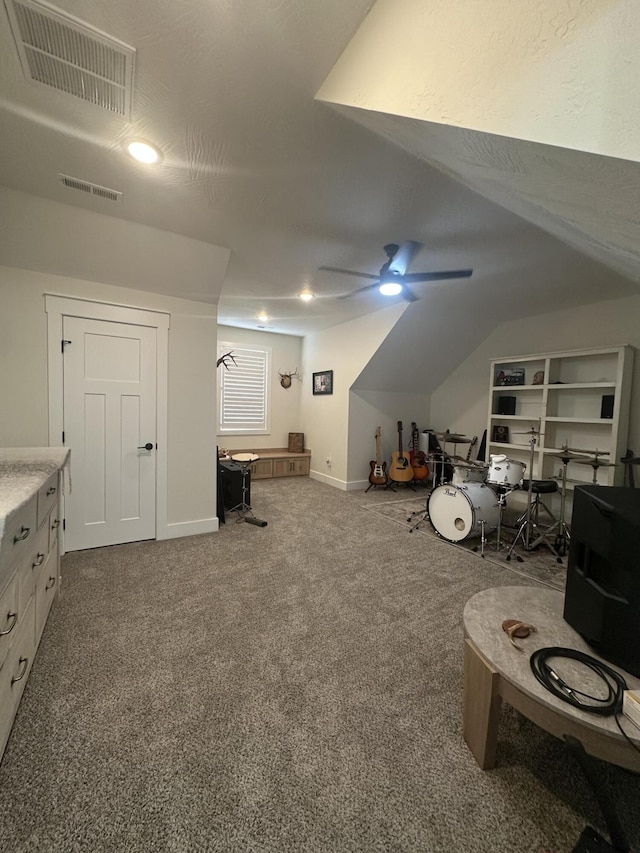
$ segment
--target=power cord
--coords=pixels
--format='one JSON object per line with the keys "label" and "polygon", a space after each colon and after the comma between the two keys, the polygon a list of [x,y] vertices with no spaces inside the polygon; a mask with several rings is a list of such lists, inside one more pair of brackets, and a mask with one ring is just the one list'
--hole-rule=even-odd
{"label": "power cord", "polygon": [[[599,660],[579,650],[560,647],[547,647],[535,651],[530,658],[530,666],[535,677],[544,687],[561,700],[586,712],[606,716],[614,716],[617,727],[630,746],[640,754],[640,750],[633,742],[621,726],[620,719],[622,715],[623,695],[628,686],[622,675]],[[586,693],[567,684],[548,663],[549,658],[569,658],[577,661],[591,670],[603,681],[607,689],[607,696],[603,698]]]}

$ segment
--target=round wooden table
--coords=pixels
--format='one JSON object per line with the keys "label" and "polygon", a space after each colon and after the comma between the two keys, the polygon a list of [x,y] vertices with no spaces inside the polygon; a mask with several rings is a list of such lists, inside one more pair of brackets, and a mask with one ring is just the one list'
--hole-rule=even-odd
{"label": "round wooden table", "polygon": [[[549,588],[527,587],[502,587],[485,590],[473,596],[464,607],[464,705],[463,724],[465,740],[481,768],[491,770],[495,762],[501,704],[503,700],[554,736],[572,735],[580,740],[589,754],[628,769],[640,771],[640,755],[626,741],[620,732],[613,716],[605,717],[583,711],[559,699],[538,682],[530,668],[530,656],[536,649],[556,646],[577,649],[598,658],[594,651],[563,618],[564,593]],[[602,684],[598,678],[577,662],[567,659],[555,659],[553,667],[568,684],[602,696]],[[516,619],[535,625],[538,630],[525,639],[516,641],[525,651],[515,649],[501,626],[504,619]],[[640,749],[640,730],[624,717],[620,723],[635,745]],[[604,660],[624,677],[630,689],[640,690],[640,680]]]}

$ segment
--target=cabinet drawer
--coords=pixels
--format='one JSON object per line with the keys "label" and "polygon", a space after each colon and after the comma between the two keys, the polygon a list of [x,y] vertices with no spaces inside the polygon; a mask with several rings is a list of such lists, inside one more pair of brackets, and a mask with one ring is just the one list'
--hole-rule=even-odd
{"label": "cabinet drawer", "polygon": [[40,567],[46,562],[49,554],[49,532],[48,525],[44,525],[38,530],[30,551],[29,557],[18,566],[16,575],[18,594],[18,609],[19,619],[22,619],[27,607],[28,603],[34,592],[35,586],[35,580],[40,571]]}
{"label": "cabinet drawer", "polygon": [[24,619],[23,619],[0,672],[0,756],[4,749],[33,661],[35,653],[34,603],[32,599]]}
{"label": "cabinet drawer", "polygon": [[[8,521],[0,543],[0,588],[19,559],[28,559],[36,532],[37,510],[37,495],[33,495],[31,499],[20,508]],[[7,573],[4,578],[1,576]]]}
{"label": "cabinet drawer", "polygon": [[58,474],[56,471],[38,491],[37,500],[37,526],[39,528],[51,510],[58,502]]}
{"label": "cabinet drawer", "polygon": [[36,645],[39,644],[46,621],[58,588],[58,562],[56,553],[52,553],[48,560],[42,568],[36,580],[35,593],[35,629]]}
{"label": "cabinet drawer", "polygon": [[17,627],[19,619],[18,601],[17,580],[17,576],[14,576],[0,598],[0,668],[5,658],[11,644],[18,632]]}
{"label": "cabinet drawer", "polygon": [[273,460],[269,458],[264,458],[252,463],[250,467],[252,479],[271,478],[273,475]]}

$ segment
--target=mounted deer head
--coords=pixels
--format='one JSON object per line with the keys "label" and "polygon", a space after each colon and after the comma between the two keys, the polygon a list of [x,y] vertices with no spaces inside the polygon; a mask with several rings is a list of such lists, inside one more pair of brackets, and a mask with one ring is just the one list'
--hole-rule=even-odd
{"label": "mounted deer head", "polygon": [[300,378],[297,367],[294,372],[284,373],[279,370],[280,383],[283,388],[287,389],[291,387],[293,377],[297,377]]}

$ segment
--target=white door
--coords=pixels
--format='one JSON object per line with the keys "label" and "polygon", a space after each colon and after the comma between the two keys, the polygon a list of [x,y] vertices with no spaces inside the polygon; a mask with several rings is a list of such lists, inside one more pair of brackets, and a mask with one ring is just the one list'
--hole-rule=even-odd
{"label": "white door", "polygon": [[71,490],[65,500],[65,550],[69,551],[155,538],[156,462],[156,328],[106,321],[64,316],[63,321],[64,444],[71,449]]}

